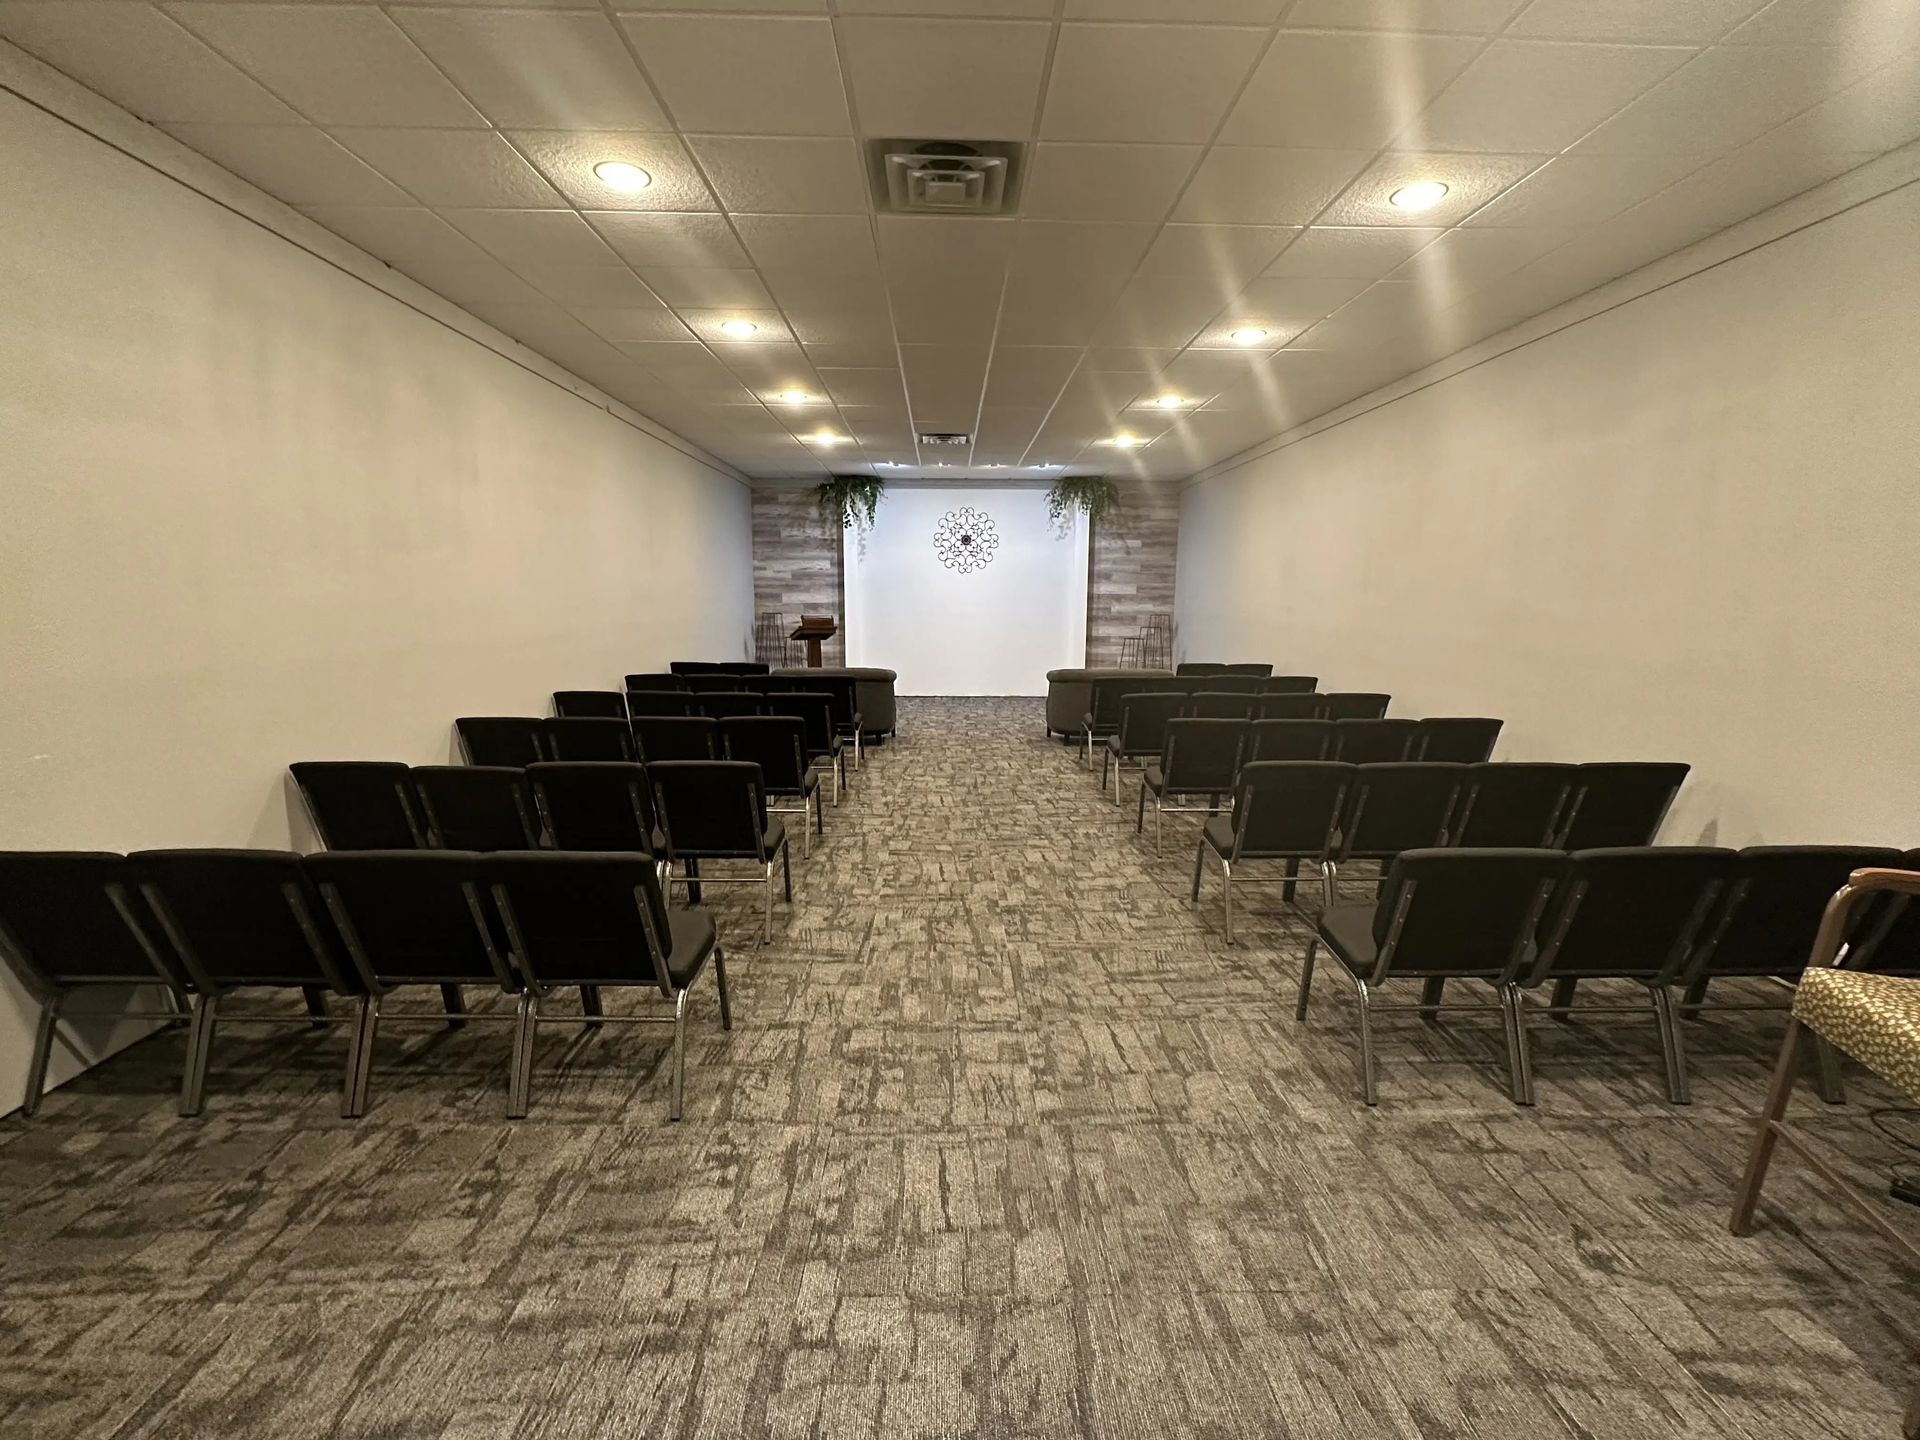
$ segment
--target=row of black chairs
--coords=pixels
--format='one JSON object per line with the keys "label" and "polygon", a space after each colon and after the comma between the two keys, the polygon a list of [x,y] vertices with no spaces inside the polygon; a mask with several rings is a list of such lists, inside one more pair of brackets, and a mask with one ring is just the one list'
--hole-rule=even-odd
{"label": "row of black chairs", "polygon": [[1317,677],[1160,677],[1104,678],[1090,682],[1088,708],[1082,719],[1083,758],[1090,764],[1092,746],[1118,731],[1126,704],[1138,696],[1185,696],[1185,713],[1216,718],[1260,719],[1264,718],[1335,719],[1379,718],[1385,715],[1391,696],[1376,692],[1316,692]]}
{"label": "row of black chairs", "polygon": [[[1701,1008],[1711,982],[1730,979],[1770,979],[1788,990],[1801,973],[1828,902],[1855,868],[1920,864],[1920,852],[1852,846],[1773,846],[1744,849],[1639,846],[1568,851],[1547,848],[1415,849],[1394,857],[1375,901],[1329,905],[1319,913],[1299,982],[1295,1016],[1305,1020],[1317,953],[1323,944],[1354,988],[1358,1009],[1360,1078],[1366,1104],[1378,1102],[1370,1017],[1378,1011],[1417,1011],[1430,1021],[1442,1010],[1447,981],[1476,980],[1494,989],[1493,1004],[1443,1007],[1501,1011],[1511,1097],[1521,1105],[1534,1100],[1523,995],[1553,984],[1545,1012],[1562,1022],[1573,1014],[1639,1012],[1640,1006],[1574,1005],[1580,981],[1624,980],[1643,987],[1659,1028],[1668,1098],[1678,1104],[1691,1099],[1681,1021]],[[1845,964],[1920,977],[1920,906],[1890,894],[1857,916]],[[1382,1006],[1375,989],[1396,978],[1422,982],[1419,1004]],[[1832,1056],[1823,1056],[1822,1084],[1829,1100],[1841,1099]],[[1725,1008],[1785,1008],[1751,1002]]]}
{"label": "row of black chairs", "polygon": [[718,662],[681,660],[670,662],[669,673],[682,677],[693,677],[717,675],[752,676],[763,676],[769,673],[771,667],[768,663],[757,661],[734,661]]}
{"label": "row of black chairs", "polygon": [[[57,1025],[79,991],[141,983],[161,986],[165,1008],[131,1013],[188,1027],[180,1113],[199,1114],[218,1023],[288,1021],[287,1013],[229,1010],[235,991],[257,988],[303,991],[308,1012],[291,1023],[350,1026],[341,1114],[353,1118],[366,1110],[378,1030],[382,1021],[511,1021],[514,1032],[507,1114],[526,1115],[538,1024],[671,1023],[673,1028],[672,1118],[682,1117],[688,993],[711,962],[724,1029],[732,1026],[723,948],[705,910],[671,905],[657,864],[640,854],[399,850],[315,854],[244,850],[171,850],[122,855],[98,852],[0,853],[0,954],[41,1005],[23,1110],[32,1115],[41,1095]],[[607,1015],[599,993],[608,986],[652,990],[672,1012]],[[440,986],[445,1012],[386,1009],[395,993],[416,986]],[[494,989],[512,1002],[511,1011],[468,1012],[462,986]],[[579,1014],[550,1014],[543,1009],[558,988],[578,986]]]}
{"label": "row of black chairs", "polygon": [[1271,677],[1273,668],[1270,663],[1237,662],[1233,663],[1207,662],[1190,662],[1180,662],[1175,669],[1176,676],[1183,677],[1245,676],[1256,677]]}
{"label": "row of black chairs", "polygon": [[625,692],[606,690],[562,690],[552,694],[555,717],[638,721],[641,717],[703,715],[718,719],[734,715],[808,713],[824,705],[829,717],[830,733],[852,748],[855,769],[863,763],[865,723],[858,706],[857,680],[844,676],[720,676],[708,681],[669,676],[680,684],[670,687],[631,689]]}

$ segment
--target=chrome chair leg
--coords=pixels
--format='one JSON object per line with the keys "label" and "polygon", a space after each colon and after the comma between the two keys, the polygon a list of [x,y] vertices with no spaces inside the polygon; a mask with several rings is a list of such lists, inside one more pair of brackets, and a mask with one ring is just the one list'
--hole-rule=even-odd
{"label": "chrome chair leg", "polygon": [[1225,941],[1229,946],[1234,943],[1233,930],[1232,894],[1231,890],[1232,876],[1232,864],[1224,855],[1221,860],[1223,872],[1223,909]]}
{"label": "chrome chair leg", "polygon": [[730,998],[730,992],[728,987],[723,947],[716,941],[713,957],[719,1001],[722,1029],[728,1031],[732,1030],[732,1020]]}
{"label": "chrome chair leg", "polygon": [[1689,1078],[1687,1072],[1682,1025],[1671,990],[1666,986],[1655,985],[1649,987],[1661,1043],[1667,1095],[1672,1104],[1689,1104],[1691,1100]]}
{"label": "chrome chair leg", "polygon": [[771,935],[773,903],[774,862],[770,860],[765,862],[763,880],[763,946],[771,945]]}
{"label": "chrome chair leg", "polygon": [[784,897],[785,903],[791,906],[793,901],[793,893],[790,856],[790,843],[784,836],[780,848],[780,857],[782,868]]}
{"label": "chrome chair leg", "polygon": [[377,994],[366,997],[361,1019],[356,1065],[351,1083],[349,1107],[346,1113],[348,1118],[356,1118],[364,1114],[369,1103],[370,1081],[378,1026],[383,998]]}
{"label": "chrome chair leg", "polygon": [[1204,855],[1206,846],[1204,832],[1196,845],[1196,852],[1193,870],[1190,900],[1191,905],[1198,905]]}
{"label": "chrome chair leg", "polygon": [[1351,977],[1356,988],[1359,1032],[1359,1064],[1364,1103],[1371,1107],[1377,1105],[1377,1079],[1370,1019],[1370,992],[1367,983],[1357,977]]}
{"label": "chrome chair leg", "polygon": [[538,993],[529,985],[520,996],[517,1009],[514,1042],[511,1062],[507,1118],[524,1118],[528,1112],[530,1101],[530,1085],[538,1017]]}
{"label": "chrome chair leg", "polygon": [[1309,944],[1304,960],[1298,987],[1296,1006],[1296,1021],[1304,1021],[1308,1011],[1310,992],[1319,941],[1317,935]]}
{"label": "chrome chair leg", "polygon": [[1507,1040],[1511,1097],[1516,1105],[1530,1106],[1536,1103],[1522,1000],[1518,985],[1507,983],[1498,986]]}
{"label": "chrome chair leg", "polygon": [[1336,901],[1336,876],[1335,867],[1331,861],[1323,861],[1321,865],[1323,896],[1323,910],[1332,908]]}
{"label": "chrome chair leg", "polygon": [[209,1067],[217,1015],[218,995],[201,993],[194,996],[187,1062],[178,1112],[183,1116],[198,1116],[203,1110],[206,1077]]}
{"label": "chrome chair leg", "polygon": [[362,1048],[366,1041],[366,1026],[369,997],[362,995],[356,999],[342,1084],[341,1116],[346,1119],[355,1118],[354,1108],[355,1088],[359,1073]]}
{"label": "chrome chair leg", "polygon": [[1159,855],[1162,851],[1162,846],[1165,808],[1161,796],[1155,796],[1155,854]]}
{"label": "chrome chair leg", "polygon": [[683,988],[676,994],[675,1001],[671,1119],[675,1122],[682,1120],[685,1070],[685,1017],[689,992]]}
{"label": "chrome chair leg", "polygon": [[[36,1112],[45,1087],[45,1081],[50,1062],[52,1044],[56,1030],[63,995],[57,992],[48,999],[37,1022],[27,1077],[27,1088],[21,1104],[21,1114],[29,1118]],[[189,1026],[188,1065],[191,1066],[194,1029]]]}

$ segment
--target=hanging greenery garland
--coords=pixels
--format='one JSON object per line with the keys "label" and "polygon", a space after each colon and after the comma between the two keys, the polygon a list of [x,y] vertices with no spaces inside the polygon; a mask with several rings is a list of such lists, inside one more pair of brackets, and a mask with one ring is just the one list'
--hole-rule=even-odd
{"label": "hanging greenery garland", "polygon": [[1105,476],[1064,476],[1055,481],[1048,493],[1047,502],[1050,517],[1055,526],[1063,529],[1069,524],[1073,511],[1083,512],[1091,523],[1097,524],[1119,505],[1119,492],[1116,485]]}
{"label": "hanging greenery garland", "polygon": [[867,528],[873,524],[884,489],[884,482],[876,476],[853,474],[832,476],[815,489],[817,505],[823,518],[841,525],[844,529]]}

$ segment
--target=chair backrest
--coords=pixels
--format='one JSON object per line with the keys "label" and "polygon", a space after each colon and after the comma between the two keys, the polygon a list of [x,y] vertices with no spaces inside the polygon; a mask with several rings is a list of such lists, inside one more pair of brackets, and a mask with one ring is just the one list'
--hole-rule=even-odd
{"label": "chair backrest", "polygon": [[306,857],[305,868],[321,895],[362,984],[374,990],[410,983],[497,984],[506,991],[519,986],[494,940],[479,880],[483,857],[471,852],[424,850],[335,852]]}
{"label": "chair backrest", "polygon": [[1265,679],[1271,676],[1273,667],[1271,663],[1244,662],[1233,662],[1224,665],[1222,673],[1231,676],[1247,676]]}
{"label": "chair backrest", "polygon": [[768,692],[767,711],[770,716],[791,716],[801,719],[806,728],[806,744],[809,757],[830,754],[834,737],[833,708],[832,696],[822,691],[801,690],[784,692]]}
{"label": "chair backrest", "polygon": [[522,767],[545,758],[540,746],[538,719],[531,717],[463,717],[455,720],[455,728],[468,764],[486,766],[507,766]]}
{"label": "chair backrest", "polygon": [[1366,763],[1358,768],[1348,813],[1342,824],[1341,857],[1385,860],[1407,850],[1445,846],[1451,818],[1456,814],[1470,775],[1469,767],[1445,762]]}
{"label": "chair backrest", "polygon": [[656,866],[650,859],[629,854],[535,852],[489,856],[482,871],[490,896],[505,926],[515,964],[528,979],[539,986],[594,984],[633,984],[657,987],[666,995],[673,994],[669,969],[670,921]]}
{"label": "chair backrest", "polygon": [[826,694],[829,698],[833,723],[837,732],[850,733],[853,728],[858,710],[855,677],[822,675],[808,677],[813,683],[808,693]]}
{"label": "chair backrest", "polygon": [[1206,677],[1226,673],[1226,664],[1218,662],[1182,662],[1176,666],[1175,675],[1182,677]]}
{"label": "chair backrest", "polygon": [[1164,785],[1167,793],[1224,795],[1232,791],[1243,756],[1249,727],[1242,719],[1190,717],[1168,720],[1161,758]]}
{"label": "chair backrest", "polygon": [[736,761],[673,761],[648,766],[657,820],[664,835],[669,858],[732,857],[765,861],[770,858],[766,848],[767,810],[762,775],[756,763]]}
{"label": "chair backrest", "polygon": [[1141,676],[1125,682],[1121,692],[1122,697],[1133,694],[1171,694],[1186,695],[1191,693],[1193,685],[1190,679],[1167,675],[1155,676]]}
{"label": "chair backrest", "polygon": [[1206,691],[1213,693],[1238,693],[1253,695],[1261,693],[1267,683],[1264,670],[1254,671],[1239,667],[1227,666],[1217,674],[1207,677]]}
{"label": "chair backrest", "polygon": [[738,716],[719,721],[720,742],[725,759],[755,763],[760,767],[764,788],[775,794],[800,794],[808,764],[806,721],[800,717],[788,715]]}
{"label": "chair backrest", "polygon": [[641,764],[621,762],[550,762],[530,767],[525,774],[537,809],[556,850],[652,853],[655,821],[646,769]]}
{"label": "chair backrest", "polygon": [[1398,855],[1388,873],[1373,918],[1373,935],[1380,952],[1371,979],[1401,975],[1515,977],[1543,912],[1566,866],[1566,854],[1550,849],[1413,849]]}
{"label": "chair backrest", "polygon": [[591,717],[626,719],[628,714],[623,692],[607,690],[565,690],[552,693],[554,715],[562,717]]}
{"label": "chair backrest", "polygon": [[1710,921],[1718,913],[1734,868],[1734,851],[1708,847],[1626,847],[1575,851],[1537,931],[1538,949],[1529,984],[1553,977],[1647,978],[1681,972],[1705,938]]}
{"label": "chair backrest", "polygon": [[212,992],[235,986],[325,986],[338,993],[359,993],[362,984],[339,946],[336,931],[310,881],[301,857],[291,852],[225,849],[143,851],[128,857],[129,868],[176,961],[191,976],[197,989]]}
{"label": "chair backrest", "polygon": [[[1699,976],[1796,976],[1804,969],[1826,905],[1854,869],[1896,866],[1901,853],[1888,847],[1822,846],[1760,846],[1740,850],[1733,860],[1730,896],[1690,972]],[[1865,914],[1857,913],[1847,939],[1861,938]]]}
{"label": "chair backrest", "polygon": [[1325,697],[1312,693],[1280,693],[1266,692],[1259,697],[1256,710],[1257,718],[1264,720],[1313,720],[1325,718]]}
{"label": "chair backrest", "polygon": [[1320,860],[1330,857],[1341,817],[1346,809],[1358,767],[1338,762],[1263,761],[1242,765],[1234,794],[1234,847],[1231,858],[1293,857]]}
{"label": "chair backrest", "polygon": [[1337,719],[1332,722],[1336,729],[1336,757],[1355,765],[1404,761],[1409,758],[1416,739],[1417,722],[1407,719]]}
{"label": "chair backrest", "polygon": [[290,767],[321,843],[329,850],[387,850],[423,847],[426,843],[425,828],[418,817],[407,766],[396,762],[296,762]]}
{"label": "chair backrest", "polygon": [[1262,688],[1262,694],[1310,694],[1316,691],[1319,682],[1317,676],[1305,675],[1269,675]]}
{"label": "chair backrest", "polygon": [[[1865,968],[1881,973],[1912,977],[1920,975],[1920,899],[1887,892],[1872,909],[1865,921],[1863,942],[1855,948],[1863,958],[1858,966],[1850,959],[1848,968]],[[1898,863],[1898,868],[1909,871],[1920,871],[1920,849],[1905,852]]]}
{"label": "chair backrest", "polygon": [[1334,728],[1332,722],[1313,719],[1261,719],[1251,724],[1246,759],[1250,761],[1319,761],[1333,758]]}
{"label": "chair backrest", "polygon": [[1577,777],[1577,766],[1562,763],[1502,762],[1473,765],[1463,808],[1452,827],[1455,845],[1479,848],[1553,848]]}
{"label": "chair backrest", "polygon": [[764,676],[770,673],[770,663],[762,661],[731,661],[717,663],[713,668],[714,673],[725,674],[741,677]]}
{"label": "chair backrest", "polygon": [[1489,760],[1503,724],[1500,719],[1475,717],[1430,717],[1417,721],[1418,734],[1409,758],[1471,764],[1485,763]]}
{"label": "chair backrest", "polygon": [[654,672],[630,674],[624,677],[625,690],[629,692],[672,692],[685,691],[688,687],[685,677],[669,672],[663,673]]}
{"label": "chair backrest", "polygon": [[525,767],[466,766],[413,767],[411,777],[426,826],[429,844],[435,848],[474,851],[538,849],[540,828],[527,787]]}
{"label": "chair backrest", "polygon": [[1130,756],[1162,754],[1168,721],[1186,714],[1190,697],[1178,691],[1143,691],[1121,696],[1121,717],[1117,732],[1123,753]]}
{"label": "chair backrest", "polygon": [[165,982],[180,988],[185,978],[164,948],[152,943],[152,916],[141,909],[128,860],[111,852],[0,852],[0,950],[26,987],[44,1000],[47,992],[72,984]]}
{"label": "chair backrest", "polygon": [[1133,682],[1124,678],[1098,678],[1089,683],[1088,713],[1092,718],[1092,730],[1097,735],[1108,735],[1116,732],[1120,721],[1121,698],[1128,693],[1133,693]]}
{"label": "chair backrest", "polygon": [[1575,778],[1575,790],[1561,821],[1560,846],[1566,850],[1650,845],[1655,843],[1660,825],[1690,767],[1682,763],[1642,762],[1582,763]]}
{"label": "chair backrest", "polygon": [[705,676],[726,672],[727,666],[722,662],[699,661],[672,661],[669,668],[671,673],[682,677]]}
{"label": "chair backrest", "polygon": [[811,677],[803,675],[780,675],[770,674],[754,677],[743,677],[744,682],[742,688],[750,689],[769,696],[801,692],[813,692],[816,684]]}
{"label": "chair backrest", "polygon": [[1329,692],[1321,697],[1325,703],[1324,715],[1328,718],[1337,720],[1354,719],[1379,719],[1384,717],[1390,701],[1389,695],[1373,692]]}
{"label": "chair backrest", "polygon": [[629,717],[635,723],[646,716],[682,717],[699,713],[698,698],[686,689],[674,690],[657,689],[631,691],[626,695]]}
{"label": "chair backrest", "polygon": [[632,721],[632,736],[639,761],[646,764],[669,760],[699,760],[719,758],[718,723],[706,715],[695,716],[659,716],[637,717]]}
{"label": "chair backrest", "polygon": [[[1243,691],[1218,691],[1209,689],[1192,693],[1187,699],[1187,714],[1196,718],[1227,719],[1243,722],[1250,720],[1259,706],[1259,696]],[[1208,685],[1216,683],[1209,678]]]}
{"label": "chair backrest", "polygon": [[541,731],[544,750],[553,761],[629,761],[635,758],[632,737],[628,722],[608,717],[557,717],[542,721]]}
{"label": "chair backrest", "polygon": [[765,714],[766,697],[760,693],[741,691],[697,693],[695,697],[703,714],[715,720],[723,720],[738,716],[757,716]]}

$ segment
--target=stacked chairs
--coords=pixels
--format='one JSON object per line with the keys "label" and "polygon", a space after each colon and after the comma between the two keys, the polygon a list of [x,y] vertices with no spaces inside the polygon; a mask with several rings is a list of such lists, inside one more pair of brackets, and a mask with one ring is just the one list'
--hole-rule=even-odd
{"label": "stacked chairs", "polygon": [[[663,856],[671,866],[677,866],[691,897],[698,899],[698,887],[707,884],[762,884],[764,891],[763,944],[771,944],[775,864],[783,870],[786,902],[792,901],[790,851],[782,821],[769,815],[763,778],[757,764],[734,761],[666,761],[646,767],[653,791],[655,816],[661,831]],[[713,875],[702,870],[703,861],[750,860],[761,873],[753,876]]]}
{"label": "stacked chairs", "polygon": [[644,765],[666,760],[718,759],[719,745],[717,722],[706,715],[671,715],[667,716],[637,716],[632,720],[631,730],[636,759]]}
{"label": "stacked chairs", "polygon": [[1252,861],[1286,861],[1285,882],[1290,890],[1300,862],[1308,862],[1321,870],[1328,904],[1332,904],[1334,846],[1359,767],[1337,762],[1260,761],[1241,766],[1234,786],[1231,814],[1210,816],[1203,824],[1195,856],[1191,890],[1191,902],[1198,903],[1205,856],[1211,851],[1221,867],[1225,940],[1233,944],[1232,892],[1237,867]]}
{"label": "stacked chairs", "polygon": [[428,844],[434,848],[479,851],[538,849],[541,833],[540,822],[527,786],[528,767],[468,765],[413,767],[409,775],[426,827]]}
{"label": "stacked chairs", "polygon": [[629,761],[635,758],[629,720],[606,717],[557,717],[541,721],[542,744],[548,758],[554,761]]}
{"label": "stacked chairs", "polygon": [[[1218,813],[1222,797],[1232,792],[1242,761],[1248,728],[1238,720],[1184,717],[1167,720],[1161,754],[1157,761],[1148,761],[1143,770],[1135,833],[1143,831],[1147,797],[1152,795],[1155,809],[1154,853],[1160,852],[1165,813]],[[1171,801],[1198,796],[1207,796],[1206,806],[1176,805]]]}
{"label": "stacked chairs", "polygon": [[1122,768],[1129,759],[1143,763],[1162,754],[1168,722],[1187,713],[1190,701],[1186,695],[1173,691],[1148,691],[1121,695],[1120,722],[1104,746],[1101,783],[1104,790],[1111,770],[1114,804],[1121,805]]}
{"label": "stacked chairs", "polygon": [[426,845],[426,833],[414,802],[408,767],[400,762],[300,762],[289,766],[320,844],[329,849],[389,849],[418,848]]}
{"label": "stacked chairs", "polygon": [[809,824],[815,825],[824,839],[824,810],[821,803],[819,770],[808,755],[808,728],[803,718],[789,715],[758,715],[727,718],[719,723],[722,752],[728,760],[753,762],[759,766],[766,795],[797,802],[788,806],[769,805],[770,814],[798,814],[801,824],[803,857],[810,854]]}
{"label": "stacked chairs", "polygon": [[555,716],[563,717],[615,718],[624,721],[628,715],[624,693],[619,691],[602,690],[568,690],[554,692],[552,697]]}
{"label": "stacked chairs", "polygon": [[461,717],[455,721],[456,733],[467,764],[481,766],[524,766],[546,758],[541,748],[539,720],[531,717]]}

